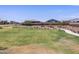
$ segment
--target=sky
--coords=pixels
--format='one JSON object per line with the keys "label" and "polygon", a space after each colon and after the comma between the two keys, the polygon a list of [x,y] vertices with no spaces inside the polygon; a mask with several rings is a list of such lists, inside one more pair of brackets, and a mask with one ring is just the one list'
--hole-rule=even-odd
{"label": "sky", "polygon": [[21,22],[27,20],[31,20],[42,21],[46,21],[50,19],[63,20],[67,20],[75,18],[79,18],[79,6],[75,5],[0,5],[0,19],[4,20],[13,21],[17,21]]}

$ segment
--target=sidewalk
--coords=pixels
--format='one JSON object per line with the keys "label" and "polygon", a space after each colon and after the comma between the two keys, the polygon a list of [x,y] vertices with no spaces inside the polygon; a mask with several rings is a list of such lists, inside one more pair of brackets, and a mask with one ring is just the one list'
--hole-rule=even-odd
{"label": "sidewalk", "polygon": [[66,29],[60,28],[60,30],[64,30],[66,33],[71,34],[77,36],[79,36],[79,34],[77,33],[75,33],[71,31]]}

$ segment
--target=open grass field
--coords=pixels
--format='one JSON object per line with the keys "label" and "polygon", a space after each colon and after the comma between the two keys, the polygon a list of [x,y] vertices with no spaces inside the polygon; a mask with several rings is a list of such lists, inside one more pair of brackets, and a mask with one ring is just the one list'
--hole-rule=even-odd
{"label": "open grass field", "polygon": [[8,52],[6,53],[68,53],[66,54],[75,53],[79,53],[79,37],[68,34],[63,31],[59,30],[53,30],[39,29],[26,28],[20,27],[14,27],[12,28],[4,28],[0,29],[0,50],[4,50]]}

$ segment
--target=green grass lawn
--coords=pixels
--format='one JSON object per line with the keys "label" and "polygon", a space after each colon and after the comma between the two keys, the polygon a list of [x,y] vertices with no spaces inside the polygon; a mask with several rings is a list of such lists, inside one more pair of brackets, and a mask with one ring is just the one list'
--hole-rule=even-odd
{"label": "green grass lawn", "polygon": [[79,45],[79,37],[68,34],[63,31],[59,30],[51,30],[39,29],[41,30],[37,29],[25,28],[14,28],[10,29],[0,29],[0,47],[3,48],[9,48],[15,46],[20,46],[32,44],[36,44],[48,47],[49,48],[53,49],[57,51],[59,51],[65,53],[79,53],[79,51],[74,50],[72,46],[74,46]]}

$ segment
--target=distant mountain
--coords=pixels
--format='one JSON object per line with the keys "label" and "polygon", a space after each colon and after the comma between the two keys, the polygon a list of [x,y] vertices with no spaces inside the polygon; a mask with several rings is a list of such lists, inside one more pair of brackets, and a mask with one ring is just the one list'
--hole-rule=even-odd
{"label": "distant mountain", "polygon": [[45,22],[58,22],[60,21],[53,19],[51,19],[47,21]]}

